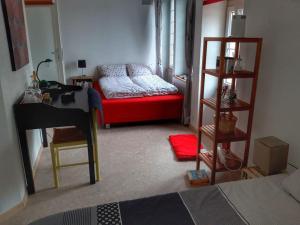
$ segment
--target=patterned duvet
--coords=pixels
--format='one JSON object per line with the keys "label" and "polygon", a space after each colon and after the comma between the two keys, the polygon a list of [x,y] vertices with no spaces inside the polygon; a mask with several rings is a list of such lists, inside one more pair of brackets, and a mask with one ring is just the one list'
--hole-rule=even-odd
{"label": "patterned duvet", "polygon": [[173,85],[165,81],[156,75],[145,75],[143,76],[138,76],[131,78],[127,76],[117,77],[104,77],[100,78],[99,83],[104,95],[107,99],[118,98],[129,98],[149,96],[174,94],[178,92],[178,89]]}
{"label": "patterned duvet", "polygon": [[134,82],[132,83],[134,83],[141,87],[145,90],[147,95],[151,96],[156,95],[161,95],[176,94],[178,91],[178,89],[173,85],[165,81],[158,76],[156,75],[145,75],[143,76],[136,76],[130,79]]}

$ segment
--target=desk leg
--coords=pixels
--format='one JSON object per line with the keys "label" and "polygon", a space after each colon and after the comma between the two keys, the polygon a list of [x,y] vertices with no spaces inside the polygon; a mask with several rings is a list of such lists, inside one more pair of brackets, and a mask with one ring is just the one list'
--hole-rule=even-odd
{"label": "desk leg", "polygon": [[46,129],[42,129],[42,133],[43,145],[44,148],[48,147],[48,145],[47,134]]}
{"label": "desk leg", "polygon": [[35,192],[34,182],[32,168],[31,163],[28,146],[26,132],[26,130],[19,130],[19,134],[20,144],[23,162],[26,178],[27,186],[27,190],[29,195],[34,194]]}
{"label": "desk leg", "polygon": [[95,167],[94,160],[93,145],[93,141],[92,137],[91,128],[87,130],[87,136],[88,152],[89,166],[90,180],[90,184],[94,184],[96,183],[95,178]]}

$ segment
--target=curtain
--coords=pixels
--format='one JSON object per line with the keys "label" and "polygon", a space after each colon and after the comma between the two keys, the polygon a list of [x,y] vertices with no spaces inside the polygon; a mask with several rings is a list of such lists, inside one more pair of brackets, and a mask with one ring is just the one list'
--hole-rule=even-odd
{"label": "curtain", "polygon": [[191,94],[192,84],[193,64],[193,60],[194,40],[195,28],[196,6],[196,0],[188,0],[187,2],[186,15],[186,22],[185,43],[185,55],[187,70],[187,75],[186,88],[184,100],[183,121],[184,124],[187,125],[190,123],[191,107]]}
{"label": "curtain", "polygon": [[163,77],[162,60],[162,0],[155,0],[155,16],[156,34],[156,74],[162,77]]}

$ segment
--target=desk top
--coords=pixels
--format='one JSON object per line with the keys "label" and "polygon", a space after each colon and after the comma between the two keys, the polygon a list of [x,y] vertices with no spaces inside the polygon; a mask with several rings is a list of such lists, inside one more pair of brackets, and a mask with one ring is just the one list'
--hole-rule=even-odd
{"label": "desk top", "polygon": [[[74,102],[66,103],[62,103],[61,96],[62,94],[59,95],[56,100],[54,100],[51,104],[51,106],[58,108],[65,109],[80,109],[86,112],[89,112],[88,92],[88,88],[82,88],[82,90],[80,90],[74,91],[74,97],[75,101]],[[45,92],[47,92],[46,90]]]}
{"label": "desk top", "polygon": [[[59,84],[58,87],[52,88],[46,88],[42,89],[42,93],[49,93],[52,98],[52,102],[50,104],[42,103],[22,103],[23,96],[21,96],[19,100],[16,102],[15,106],[18,108],[26,108],[35,107],[35,109],[38,105],[41,107],[51,107],[59,109],[77,109],[81,110],[85,112],[89,112],[88,90],[88,88],[84,88],[76,86],[68,85],[63,85]],[[75,101],[74,102],[64,103],[62,101],[62,95],[67,92],[71,91],[75,92],[74,93],[74,97]]]}
{"label": "desk top", "polygon": [[[88,88],[83,88],[76,86],[66,86],[61,89],[44,89],[43,93],[49,92],[53,100],[51,104],[41,103],[27,103],[23,104],[21,103],[23,96],[18,101],[14,106],[15,117],[18,125],[20,127],[23,129],[36,129],[56,127],[69,126],[76,126],[81,128],[85,130],[89,129],[87,123],[90,119],[89,101],[88,92]],[[64,92],[72,91],[73,88],[74,93],[74,97],[75,101],[66,104],[62,103],[61,97]]]}

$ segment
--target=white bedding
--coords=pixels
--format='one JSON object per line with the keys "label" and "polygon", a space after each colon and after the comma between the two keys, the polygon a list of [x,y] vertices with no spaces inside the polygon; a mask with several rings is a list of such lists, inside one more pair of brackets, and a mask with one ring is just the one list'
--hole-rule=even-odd
{"label": "white bedding", "polygon": [[285,192],[281,184],[282,180],[288,175],[282,174],[256,179],[240,181],[241,182],[232,182],[221,184],[219,186],[225,196],[243,218],[251,225],[295,225],[300,224],[300,203],[295,200],[292,196]]}
{"label": "white bedding", "polygon": [[103,93],[107,99],[116,98],[124,98],[143,97],[146,93],[146,91],[142,88],[132,82],[129,77],[125,76],[127,77],[104,77],[99,79],[99,84],[103,92]]}
{"label": "white bedding", "polygon": [[157,95],[163,95],[174,94],[178,92],[178,89],[173,85],[165,81],[158,76],[156,75],[145,75],[141,76],[136,76],[131,78],[132,82],[136,84],[142,88],[146,91],[146,95],[150,96]]}

